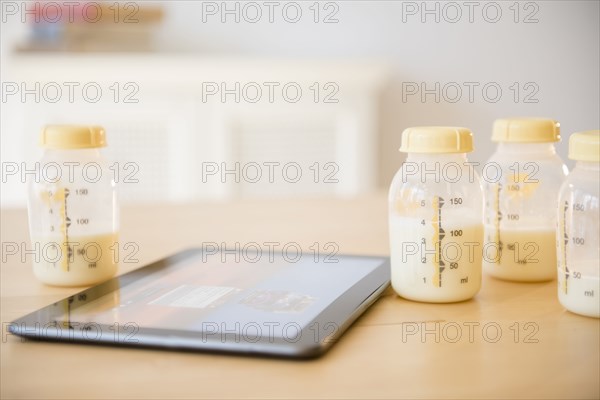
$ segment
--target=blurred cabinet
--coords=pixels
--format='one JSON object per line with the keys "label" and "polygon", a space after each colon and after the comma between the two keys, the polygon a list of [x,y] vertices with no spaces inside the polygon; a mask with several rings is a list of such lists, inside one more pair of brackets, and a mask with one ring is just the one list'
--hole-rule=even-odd
{"label": "blurred cabinet", "polygon": [[[257,59],[216,59],[178,55],[39,54],[15,56],[3,65],[2,144],[2,161],[31,162],[37,158],[37,135],[43,125],[53,123],[102,124],[107,129],[108,155],[114,160],[122,198],[126,202],[216,200],[240,197],[330,195],[348,196],[368,192],[375,188],[378,174],[378,125],[379,99],[387,78],[387,66],[378,62],[304,61]],[[12,190],[2,190],[2,204],[24,204],[24,189],[14,186]],[[14,181],[2,184],[10,189]]]}

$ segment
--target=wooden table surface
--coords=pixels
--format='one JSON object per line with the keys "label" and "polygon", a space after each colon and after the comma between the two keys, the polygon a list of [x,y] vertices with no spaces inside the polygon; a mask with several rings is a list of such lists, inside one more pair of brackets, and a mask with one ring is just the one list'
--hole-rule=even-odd
{"label": "wooden table surface", "polygon": [[[299,361],[184,352],[28,341],[6,333],[9,321],[74,293],[82,289],[48,287],[34,280],[29,259],[22,262],[20,255],[7,255],[4,244],[12,242],[28,244],[28,230],[25,210],[3,210],[1,216],[2,263],[1,270],[1,316],[3,327],[1,350],[1,394],[4,398],[232,398],[600,398],[600,321],[566,312],[558,303],[555,282],[535,284],[516,284],[484,277],[482,290],[474,299],[463,303],[441,305],[416,303],[401,299],[390,290],[362,316],[321,359]],[[253,242],[296,242],[305,250],[314,243],[336,242],[343,253],[364,254],[388,254],[386,203],[385,194],[347,200],[328,199],[251,201],[170,206],[148,205],[122,208],[121,242],[135,242],[139,247],[138,262],[121,265],[120,274],[184,248],[208,242],[244,243]]]}

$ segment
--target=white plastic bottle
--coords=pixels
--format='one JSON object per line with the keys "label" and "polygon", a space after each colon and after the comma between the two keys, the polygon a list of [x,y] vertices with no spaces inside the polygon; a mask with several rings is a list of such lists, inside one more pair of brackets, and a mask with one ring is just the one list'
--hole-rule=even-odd
{"label": "white plastic bottle", "polygon": [[482,173],[485,198],[485,234],[484,269],[488,274],[501,279],[526,282],[554,280],[556,273],[556,208],[559,189],[569,171],[555,151],[554,143],[560,140],[559,123],[550,119],[528,118],[519,119],[503,119],[495,121],[492,140],[498,143],[497,150],[484,166]]}
{"label": "white plastic bottle", "polygon": [[558,235],[557,239],[558,265],[558,293],[561,304],[568,310],[578,314],[600,318],[600,156],[600,130],[572,134],[569,141],[569,158],[577,161],[576,165],[561,188],[558,206]]}
{"label": "white plastic bottle", "polygon": [[467,128],[445,127],[414,127],[403,131],[400,151],[408,153],[407,159],[393,179],[389,194],[389,223],[392,285],[397,294],[410,300],[441,303],[463,301],[471,298],[480,290],[483,234],[482,218],[483,200],[479,177],[465,155],[473,149],[471,132]]}
{"label": "white plastic bottle", "polygon": [[114,180],[100,149],[106,145],[104,128],[94,126],[57,126],[44,127],[39,141],[45,149],[43,157],[39,162],[35,179],[30,180],[28,202],[30,235],[35,254],[33,269],[35,276],[44,283],[60,286],[73,286],[90,285],[108,279],[116,273],[118,252],[118,212]]}

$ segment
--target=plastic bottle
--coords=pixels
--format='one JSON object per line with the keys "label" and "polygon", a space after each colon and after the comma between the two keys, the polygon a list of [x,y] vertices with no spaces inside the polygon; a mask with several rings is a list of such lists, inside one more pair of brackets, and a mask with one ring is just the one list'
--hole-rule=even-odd
{"label": "plastic bottle", "polygon": [[572,134],[569,141],[569,158],[577,161],[576,165],[560,189],[558,208],[558,236],[557,240],[558,264],[558,291],[560,303],[568,310],[579,314],[594,317],[600,317],[600,191],[600,130]]}
{"label": "plastic bottle", "polygon": [[516,281],[546,281],[554,279],[556,275],[556,208],[559,189],[569,171],[556,152],[554,144],[560,140],[560,124],[552,119],[526,118],[519,119],[503,119],[495,121],[492,140],[498,143],[497,150],[483,168],[483,176],[485,199],[485,234],[484,269],[488,274],[501,279]]}
{"label": "plastic bottle", "polygon": [[465,155],[473,149],[472,133],[467,128],[447,127],[414,127],[403,131],[400,151],[408,153],[407,159],[393,179],[389,194],[389,221],[392,285],[397,294],[408,299],[426,302],[455,302],[470,299],[479,291],[481,284],[481,254],[483,238],[482,212],[483,200],[479,177]]}
{"label": "plastic bottle", "polygon": [[28,201],[30,236],[35,253],[33,268],[35,276],[44,283],[60,286],[77,286],[94,284],[112,277],[117,269],[118,209],[116,199],[115,184],[107,163],[99,150],[106,145],[104,128],[96,126],[78,126],[56,125],[43,128],[39,143],[45,148],[44,155],[37,165],[35,178],[30,182]]}

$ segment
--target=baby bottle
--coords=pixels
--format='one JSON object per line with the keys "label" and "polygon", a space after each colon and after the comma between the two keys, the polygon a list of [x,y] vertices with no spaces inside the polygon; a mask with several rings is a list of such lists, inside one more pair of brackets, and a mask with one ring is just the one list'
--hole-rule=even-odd
{"label": "baby bottle", "polygon": [[482,221],[483,199],[479,178],[465,154],[473,150],[472,133],[467,128],[449,127],[416,127],[406,129],[402,134],[402,143],[400,151],[408,153],[406,160],[393,179],[389,194],[389,221],[392,285],[397,294],[411,300],[440,303],[463,301],[471,298],[480,290],[481,282],[483,227]]}
{"label": "baby bottle", "polygon": [[600,195],[599,191],[600,163],[600,130],[573,134],[569,141],[569,158],[577,161],[575,166],[560,190],[558,209],[558,236],[557,241],[558,261],[558,291],[560,303],[571,312],[593,317],[600,317],[600,214],[599,209]]}
{"label": "baby bottle", "polygon": [[33,264],[33,270],[36,277],[45,283],[60,286],[77,286],[94,284],[112,277],[117,269],[117,256],[118,210],[116,201],[115,184],[107,164],[100,151],[106,144],[104,128],[96,126],[47,126],[41,131],[40,144],[45,150],[42,158],[36,166],[36,178],[29,184],[28,203],[30,236],[35,253]]}
{"label": "baby bottle", "polygon": [[545,281],[554,279],[557,267],[556,252],[556,208],[559,189],[568,171],[561,159],[556,153],[554,143],[560,140],[559,122],[549,119],[522,118],[495,120],[492,140],[498,143],[497,150],[485,165],[482,172],[484,184],[485,205],[484,218],[485,225],[484,268],[490,275],[506,280],[521,281]]}

